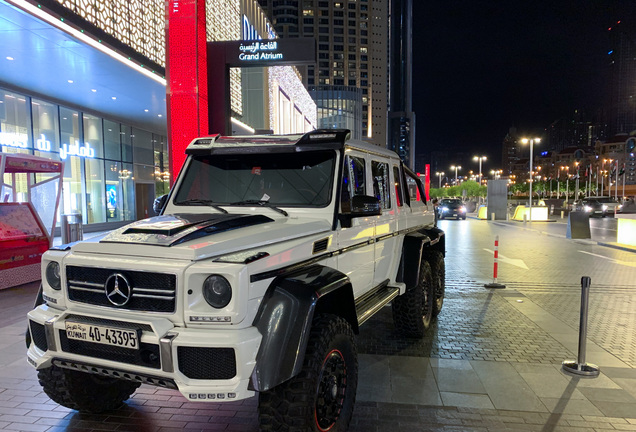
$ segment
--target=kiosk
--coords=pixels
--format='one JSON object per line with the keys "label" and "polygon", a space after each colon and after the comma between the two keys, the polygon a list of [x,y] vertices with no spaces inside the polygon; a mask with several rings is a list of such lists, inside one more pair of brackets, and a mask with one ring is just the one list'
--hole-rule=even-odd
{"label": "kiosk", "polygon": [[0,153],[0,289],[19,285],[41,279],[41,256],[52,244],[62,184],[63,163],[26,154]]}

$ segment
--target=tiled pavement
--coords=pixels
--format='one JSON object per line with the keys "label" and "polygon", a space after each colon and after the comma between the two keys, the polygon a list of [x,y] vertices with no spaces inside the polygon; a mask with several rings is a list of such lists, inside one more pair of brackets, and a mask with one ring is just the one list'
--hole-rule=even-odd
{"label": "tiled pavement", "polygon": [[[484,248],[479,239],[490,236],[493,224],[448,226],[449,239],[469,228],[474,240],[466,250],[449,250],[447,261],[447,296],[442,314],[423,340],[403,338],[393,331],[390,307],[386,308],[363,327],[358,338],[360,373],[357,402],[350,431],[581,431],[636,430],[636,361],[634,337],[636,329],[636,279],[633,267],[618,266],[609,270],[625,272],[617,275],[601,270],[593,274],[587,360],[601,365],[601,376],[595,379],[573,378],[560,371],[560,361],[576,357],[579,287],[562,270],[549,277],[541,270],[534,279],[523,272],[503,277],[508,289],[491,291],[482,288],[490,265],[478,252]],[[84,415],[53,404],[42,392],[33,369],[24,360],[23,334],[25,326],[24,314],[30,307],[36,286],[25,286],[0,292],[0,429],[39,431],[159,431],[200,430],[257,431],[256,398],[227,404],[189,403],[175,391],[142,386],[123,408],[103,415]],[[542,247],[550,247],[572,241],[542,238]],[[550,270],[555,264],[525,259],[532,270],[536,264]],[[529,245],[533,240],[520,235],[514,236],[516,246]],[[636,255],[618,257],[623,261],[636,263]],[[580,258],[577,245],[565,254]],[[502,264],[502,274],[513,269]]]}

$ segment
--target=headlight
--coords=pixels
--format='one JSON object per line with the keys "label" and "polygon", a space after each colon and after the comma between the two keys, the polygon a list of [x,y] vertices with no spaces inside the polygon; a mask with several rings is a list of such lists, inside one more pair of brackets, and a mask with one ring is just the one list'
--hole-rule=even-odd
{"label": "headlight", "polygon": [[203,294],[207,303],[213,307],[218,309],[226,307],[230,302],[232,295],[232,291],[231,286],[227,279],[219,275],[212,275],[207,277],[203,285]]}
{"label": "headlight", "polygon": [[602,205],[602,210],[605,211],[609,208],[608,207],[607,205]]}
{"label": "headlight", "polygon": [[45,274],[48,285],[52,288],[56,290],[60,290],[61,288],[60,268],[59,263],[55,261],[52,261],[47,264]]}
{"label": "headlight", "polygon": [[449,210],[448,207],[441,207],[441,211],[443,212],[447,212]]}
{"label": "headlight", "polygon": [[592,207],[588,206],[584,206],[583,208],[585,212],[590,212],[592,211]]}
{"label": "headlight", "polygon": [[460,212],[466,212],[466,208],[462,206],[462,207],[459,208]]}

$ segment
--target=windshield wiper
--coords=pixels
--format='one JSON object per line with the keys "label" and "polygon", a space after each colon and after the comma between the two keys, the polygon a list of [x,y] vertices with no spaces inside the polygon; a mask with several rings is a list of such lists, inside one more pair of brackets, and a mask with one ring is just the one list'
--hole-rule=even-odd
{"label": "windshield wiper", "polygon": [[284,210],[277,207],[269,203],[269,201],[263,200],[245,200],[243,201],[235,202],[228,205],[259,205],[261,206],[270,208],[284,215],[284,216],[288,216],[288,213]]}
{"label": "windshield wiper", "polygon": [[228,213],[228,211],[221,207],[217,205],[213,204],[215,202],[211,200],[199,199],[188,199],[183,201],[175,202],[176,205],[205,205],[211,207],[220,212],[226,214]]}

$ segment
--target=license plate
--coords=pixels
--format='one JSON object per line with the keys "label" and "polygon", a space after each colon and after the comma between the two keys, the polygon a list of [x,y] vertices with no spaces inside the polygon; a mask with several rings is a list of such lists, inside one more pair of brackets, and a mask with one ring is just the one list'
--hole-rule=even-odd
{"label": "license plate", "polygon": [[135,349],[139,349],[139,339],[137,331],[125,329],[101,326],[65,321],[66,336],[70,339],[121,347]]}

